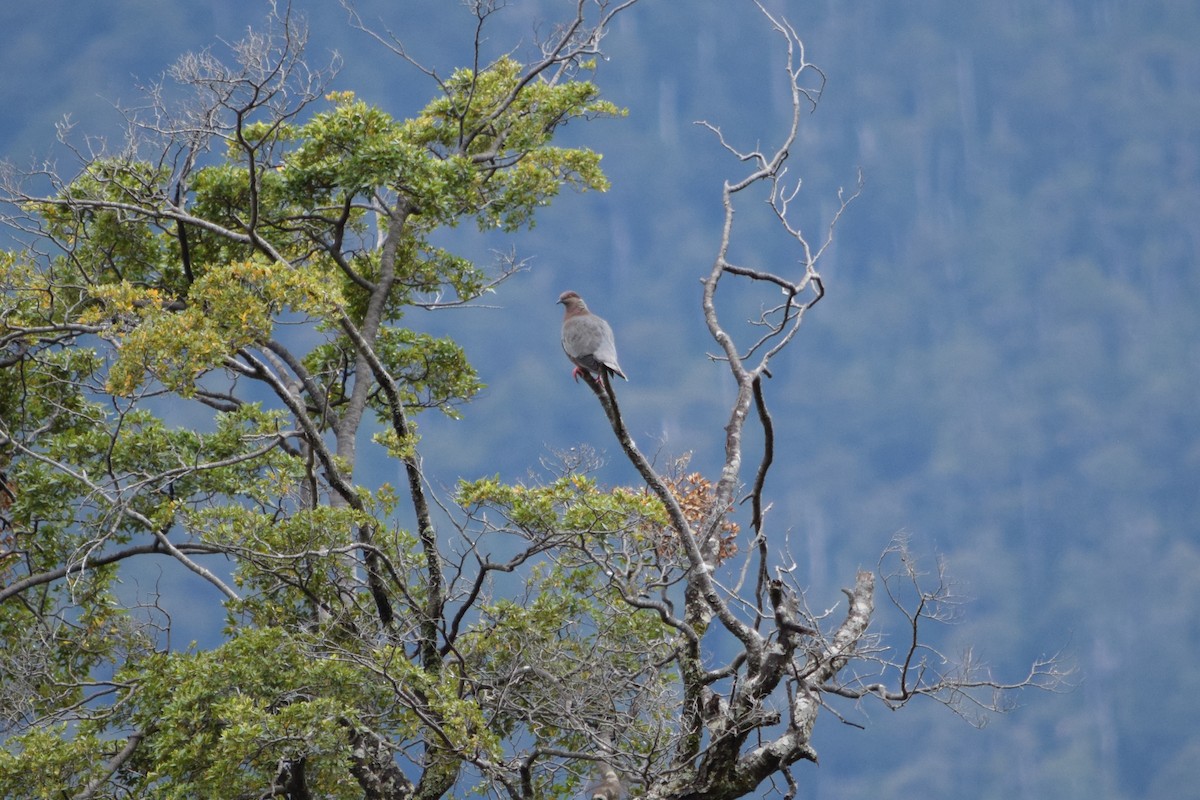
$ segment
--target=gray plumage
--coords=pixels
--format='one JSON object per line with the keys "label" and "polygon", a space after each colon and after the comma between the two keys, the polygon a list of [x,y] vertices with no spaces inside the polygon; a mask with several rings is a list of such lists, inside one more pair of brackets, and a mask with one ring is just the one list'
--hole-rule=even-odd
{"label": "gray plumage", "polygon": [[565,306],[561,340],[564,351],[576,367],[573,374],[576,380],[583,369],[599,376],[603,370],[627,380],[618,362],[613,334],[610,326],[605,320],[590,312],[582,298],[574,291],[565,291],[557,302]]}

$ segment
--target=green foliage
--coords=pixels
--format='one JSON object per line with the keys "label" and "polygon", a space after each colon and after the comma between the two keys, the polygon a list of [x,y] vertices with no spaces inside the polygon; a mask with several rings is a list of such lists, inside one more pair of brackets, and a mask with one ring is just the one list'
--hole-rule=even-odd
{"label": "green foliage", "polygon": [[596,86],[580,80],[556,85],[540,81],[524,84],[522,64],[505,56],[478,75],[467,69],[457,70],[445,84],[446,93],[428,105],[422,113],[405,124],[404,139],[436,155],[437,171],[416,174],[412,182],[420,211],[445,221],[461,214],[463,208],[471,208],[481,229],[496,228],[511,231],[532,223],[533,212],[556,195],[563,184],[582,189],[607,189],[608,183],[599,169],[600,155],[585,149],[560,149],[549,145],[553,132],[562,121],[574,117],[616,116],[622,113],[613,103],[599,99]]}
{"label": "green foliage", "polygon": [[[455,502],[480,519],[495,511],[539,547],[556,547],[556,559],[532,570],[523,598],[500,598],[481,607],[479,620],[461,640],[460,647],[475,677],[493,690],[502,691],[515,712],[491,723],[506,735],[531,736],[541,749],[586,750],[588,740],[580,720],[621,720],[622,746],[647,755],[660,745],[666,720],[660,716],[669,705],[648,700],[672,691],[673,670],[664,666],[679,643],[677,632],[651,611],[632,612],[622,597],[654,593],[656,581],[667,581],[679,565],[657,547],[667,533],[665,512],[656,497],[622,488],[604,491],[590,478],[571,473],[539,488],[506,484],[494,478],[460,483]],[[577,784],[557,782],[552,775],[542,775],[539,792],[567,792]]]}
{"label": "green foliage", "polygon": [[312,121],[297,131],[298,146],[287,154],[280,170],[285,194],[296,203],[332,202],[340,192],[354,193],[380,186],[392,185],[405,176],[423,168],[428,160],[423,157],[418,148],[400,137],[400,125],[381,109],[369,106],[348,91],[327,96],[334,106],[332,110],[315,115]]}
{"label": "green foliage", "polygon": [[120,345],[119,355],[109,374],[107,389],[116,395],[130,395],[148,374],[170,390],[189,397],[198,377],[220,365],[240,349],[270,340],[276,318],[286,310],[322,319],[336,312],[341,295],[314,270],[298,270],[282,263],[267,264],[258,259],[210,268],[190,286],[187,307],[178,312],[167,309],[158,289],[140,289],[126,282],[98,287],[92,296],[101,303],[80,318],[85,324],[101,322],[106,316],[120,321],[127,330],[111,330]]}
{"label": "green foliage", "polygon": [[[495,283],[485,269],[431,241],[438,231],[471,221],[484,230],[518,231],[564,187],[604,190],[598,153],[551,144],[567,120],[619,114],[588,81],[546,79],[508,56],[480,70],[456,70],[430,105],[403,122],[347,92],[309,97],[293,108],[252,80],[258,61],[244,73],[197,72],[214,101],[207,140],[191,127],[156,153],[134,144],[119,156],[95,157],[51,196],[21,198],[22,208],[45,234],[44,247],[0,253],[0,358],[0,471],[4,519],[0,572],[13,595],[0,604],[0,693],[6,746],[0,750],[0,796],[62,796],[101,779],[101,797],[258,797],[280,777],[280,764],[299,763],[312,796],[361,798],[366,773],[394,771],[396,754],[423,753],[411,766],[454,786],[465,763],[498,763],[508,755],[505,733],[523,729],[549,747],[577,747],[583,742],[546,698],[499,703],[495,680],[534,659],[556,661],[556,691],[576,691],[598,710],[601,686],[620,672],[636,675],[620,699],[632,717],[635,698],[666,685],[645,659],[669,646],[670,636],[655,615],[628,615],[603,572],[588,564],[588,547],[661,527],[662,509],[646,496],[572,479],[544,490],[478,484],[468,502],[503,507],[528,534],[554,539],[529,549],[528,607],[483,597],[456,621],[454,646],[442,607],[452,542],[431,540],[418,471],[420,438],[409,415],[432,407],[454,417],[483,387],[458,342],[417,329],[408,318],[413,307],[474,301]],[[172,559],[220,592],[226,639],[209,649],[173,650],[167,615],[116,588],[147,559]],[[406,465],[421,536],[406,530],[396,491],[357,464],[359,441]],[[538,776],[538,791],[554,795],[578,781],[550,772]],[[101,770],[129,742],[110,779]]]}
{"label": "green foliage", "polygon": [[83,274],[85,283],[130,282],[137,285],[177,285],[181,273],[177,261],[171,258],[160,222],[144,212],[135,199],[169,179],[165,166],[131,157],[100,157],[84,166],[85,170],[53,202],[28,204],[45,220],[48,234],[62,243],[66,251],[62,265]]}
{"label": "green foliage", "polygon": [[343,767],[347,756],[346,724],[357,722],[359,713],[374,706],[371,681],[351,665],[326,657],[313,657],[314,640],[274,628],[244,629],[223,645],[209,652],[156,657],[130,667],[130,677],[139,682],[138,703],[131,720],[140,729],[153,731],[136,763],[144,770],[144,786],[159,786],[157,796],[175,798],[243,796],[271,783],[281,759],[304,759],[311,788],[323,796],[352,798],[359,790]]}
{"label": "green foliage", "polygon": [[557,479],[548,485],[531,487],[503,482],[497,477],[460,482],[455,503],[470,511],[487,506],[500,508],[513,524],[533,535],[543,535],[554,532],[601,533],[643,528],[647,525],[667,526],[666,514],[659,500],[645,491],[637,491],[618,486],[610,491],[602,490],[594,478],[572,473]]}
{"label": "green foliage", "polygon": [[69,731],[66,723],[34,729],[8,742],[8,746],[0,750],[0,796],[7,798],[25,798],[43,800],[60,800],[66,792],[80,789],[91,775],[98,772],[97,754],[111,750],[109,745],[96,735]]}

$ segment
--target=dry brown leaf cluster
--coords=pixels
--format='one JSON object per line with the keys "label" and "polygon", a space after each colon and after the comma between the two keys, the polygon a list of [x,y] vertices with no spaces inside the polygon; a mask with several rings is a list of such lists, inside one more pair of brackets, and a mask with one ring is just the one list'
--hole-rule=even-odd
{"label": "dry brown leaf cluster", "polygon": [[[695,531],[712,513],[715,502],[715,491],[712,482],[696,471],[666,478],[666,485],[678,502],[688,523]],[[738,550],[736,540],[741,526],[727,518],[721,524],[718,539],[716,561],[718,565],[736,554]],[[678,546],[677,538],[666,528],[656,547],[660,555],[670,555],[676,553]],[[732,507],[723,510],[728,512]]]}

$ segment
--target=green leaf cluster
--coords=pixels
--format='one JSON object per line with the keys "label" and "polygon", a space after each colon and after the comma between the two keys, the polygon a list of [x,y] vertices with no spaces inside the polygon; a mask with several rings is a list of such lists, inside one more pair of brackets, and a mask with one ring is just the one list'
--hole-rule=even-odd
{"label": "green leaf cluster", "polygon": [[601,156],[591,150],[558,148],[549,144],[556,129],[568,119],[621,115],[619,107],[600,98],[597,86],[584,80],[555,84],[537,80],[526,84],[521,63],[505,56],[481,72],[460,68],[445,83],[445,94],[429,104],[421,114],[404,124],[404,138],[433,155],[440,168],[428,176],[431,182],[415,181],[416,197],[436,197],[439,201],[419,209],[449,222],[468,208],[482,229],[495,228],[511,231],[532,223],[533,211],[556,196],[563,184],[580,189],[605,190],[608,184],[599,167]]}
{"label": "green leaf cluster", "polygon": [[152,376],[167,389],[189,397],[199,376],[217,367],[240,349],[270,340],[278,316],[286,311],[318,318],[334,314],[341,301],[340,293],[313,270],[297,270],[285,264],[255,258],[210,268],[190,287],[186,307],[180,311],[168,310],[160,291],[153,288],[139,288],[127,282],[97,286],[91,294],[99,304],[80,318],[86,323],[98,323],[108,316],[126,329],[113,328],[108,332],[120,342],[120,352],[108,375],[108,391],[125,396],[136,390],[146,375]]}
{"label": "green leaf cluster", "polygon": [[156,657],[138,665],[134,673],[139,684],[137,708],[130,720],[139,729],[152,731],[134,765],[142,771],[144,785],[158,787],[156,797],[174,798],[250,796],[273,782],[281,760],[304,759],[310,788],[320,796],[352,798],[362,793],[344,768],[348,756],[347,725],[358,724],[365,709],[373,709],[375,724],[385,721],[411,730],[412,722],[396,718],[373,692],[379,688],[368,675],[351,664],[330,656],[314,657],[315,640],[276,628],[244,629],[220,647],[208,652]]}
{"label": "green leaf cluster", "polygon": [[[456,501],[476,518],[491,517],[486,512],[498,512],[512,526],[504,531],[518,533],[540,546],[553,547],[553,558],[532,568],[523,592],[482,605],[479,618],[458,644],[477,680],[502,686],[510,713],[492,723],[507,735],[531,736],[540,748],[566,750],[585,748],[593,729],[622,719],[622,746],[650,753],[668,722],[656,711],[668,706],[645,701],[671,691],[673,672],[658,665],[669,662],[669,654],[680,644],[677,631],[664,624],[656,612],[631,610],[626,596],[653,596],[661,587],[651,586],[675,568],[654,546],[668,522],[660,502],[651,495],[622,488],[603,490],[592,478],[570,473],[544,486],[511,485],[494,478],[459,483]],[[561,776],[541,775],[543,792],[562,789]]]}
{"label": "green leaf cluster", "polygon": [[657,498],[645,491],[619,487],[603,490],[594,478],[573,473],[561,477],[544,486],[531,486],[504,483],[498,476],[470,481],[460,481],[455,498],[457,504],[471,512],[487,507],[499,509],[516,526],[531,536],[539,536],[554,533],[608,533],[666,526],[668,522],[665,510]]}

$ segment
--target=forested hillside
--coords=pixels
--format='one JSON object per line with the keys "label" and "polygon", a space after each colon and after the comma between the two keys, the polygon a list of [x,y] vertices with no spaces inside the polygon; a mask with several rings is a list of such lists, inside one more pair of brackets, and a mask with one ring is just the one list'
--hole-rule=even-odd
{"label": "forested hillside", "polygon": [[[1200,91],[1200,5],[1188,1],[831,2],[766,2],[794,25],[828,80],[789,163],[813,232],[821,231],[862,172],[865,187],[840,223],[823,274],[827,296],[807,317],[796,347],[774,367],[773,389],[787,388],[788,439],[778,442],[772,484],[786,499],[768,512],[814,596],[835,602],[856,567],[873,567],[894,536],[905,535],[931,572],[942,558],[964,601],[958,621],[935,634],[950,656],[969,646],[1002,677],[1018,677],[1032,658],[1062,650],[1078,670],[1066,694],[1020,694],[1019,707],[977,731],[935,703],[895,715],[869,702],[843,726],[826,715],[816,733],[822,765],[798,770],[801,798],[848,800],[885,797],[1169,800],[1200,786],[1200,622]],[[646,3],[619,20],[595,77],[605,97],[628,110],[628,117],[569,127],[564,142],[601,151],[611,190],[559,198],[530,233],[514,237],[455,230],[454,246],[484,262],[511,247],[530,267],[500,287],[488,310],[438,312],[416,322],[435,334],[453,328],[487,387],[463,420],[428,419],[421,433],[453,468],[428,477],[436,488],[493,473],[517,481],[554,453],[582,447],[612,455],[597,477],[610,484],[633,479],[589,393],[574,382],[558,344],[559,292],[575,288],[613,324],[629,384],[619,387],[627,421],[644,450],[711,470],[725,443],[717,436],[727,400],[701,318],[699,279],[710,267],[719,234],[721,182],[739,167],[698,119],[748,148],[789,113],[779,50],[760,16],[730,3]],[[56,120],[70,113],[76,147],[89,135],[119,136],[120,120],[108,101],[128,103],[180,53],[234,37],[266,9],[229,0],[185,10],[125,0],[102,4],[55,2],[1,9],[0,156],[17,163],[67,154],[54,140]],[[337,48],[344,63],[334,88],[352,90],[403,119],[431,94],[426,77],[380,57],[378,45],[352,30],[334,4],[296,1],[312,27],[311,55]],[[447,73],[469,55],[471,18],[439,0],[360,3],[364,19],[381,18],[425,63]],[[785,237],[765,229],[740,231],[735,250],[744,263],[796,258]],[[552,0],[513,1],[496,15],[497,30],[527,31]],[[222,620],[197,621],[197,638],[219,630]]]}

